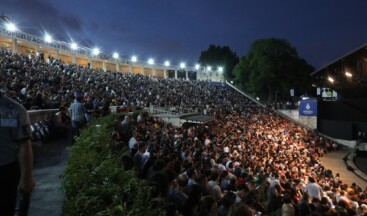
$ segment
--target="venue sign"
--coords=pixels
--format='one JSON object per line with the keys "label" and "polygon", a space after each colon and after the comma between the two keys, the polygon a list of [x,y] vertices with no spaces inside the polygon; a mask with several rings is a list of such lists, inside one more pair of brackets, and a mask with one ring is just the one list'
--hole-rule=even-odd
{"label": "venue sign", "polygon": [[10,31],[3,28],[0,28],[0,35],[1,35],[15,39],[17,39],[31,43],[35,45],[39,45],[59,50],[60,51],[65,51],[78,54],[90,56],[91,55],[91,51],[90,49],[81,47],[75,50],[71,49],[71,48],[68,43],[64,42],[56,42],[58,41],[51,42],[47,42],[43,39],[23,32],[17,31]]}
{"label": "venue sign", "polygon": [[299,115],[302,116],[317,116],[317,100],[302,100],[300,101],[299,110]]}

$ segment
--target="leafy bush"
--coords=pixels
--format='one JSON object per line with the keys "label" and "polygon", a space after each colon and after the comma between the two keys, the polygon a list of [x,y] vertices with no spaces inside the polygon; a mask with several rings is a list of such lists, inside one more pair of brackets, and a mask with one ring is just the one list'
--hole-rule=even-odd
{"label": "leafy bush", "polygon": [[95,120],[89,127],[82,130],[80,137],[77,138],[75,144],[68,149],[70,154],[68,160],[68,164],[64,172],[61,177],[63,184],[63,191],[65,195],[65,200],[63,208],[63,215],[71,215],[86,216],[95,215],[101,216],[108,215],[142,215],[146,216],[155,215],[163,215],[161,200],[152,198],[151,195],[152,188],[148,185],[146,181],[139,179],[134,171],[124,171],[119,155],[126,153],[125,149],[119,154],[113,154],[110,147],[112,128],[113,121],[121,114],[114,114],[101,119]]}

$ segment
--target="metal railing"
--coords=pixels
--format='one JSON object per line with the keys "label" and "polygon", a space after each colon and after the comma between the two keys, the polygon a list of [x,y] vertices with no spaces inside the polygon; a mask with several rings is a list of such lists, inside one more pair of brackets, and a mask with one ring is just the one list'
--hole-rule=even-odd
{"label": "metal railing", "polygon": [[255,99],[255,98],[248,94],[247,94],[227,81],[226,82],[227,85],[235,90],[241,94],[245,96],[260,106],[264,108],[266,106],[260,102],[261,101]]}
{"label": "metal railing", "polygon": [[143,109],[153,115],[159,115],[176,116],[178,117],[185,114],[195,113],[199,113],[196,110],[187,108],[179,107],[164,107],[154,106],[150,106]]}

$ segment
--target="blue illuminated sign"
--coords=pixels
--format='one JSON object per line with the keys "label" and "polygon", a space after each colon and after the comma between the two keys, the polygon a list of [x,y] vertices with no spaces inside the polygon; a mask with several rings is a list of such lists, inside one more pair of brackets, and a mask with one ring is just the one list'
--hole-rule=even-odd
{"label": "blue illuminated sign", "polygon": [[317,100],[302,100],[300,101],[299,110],[299,115],[302,116],[317,116]]}

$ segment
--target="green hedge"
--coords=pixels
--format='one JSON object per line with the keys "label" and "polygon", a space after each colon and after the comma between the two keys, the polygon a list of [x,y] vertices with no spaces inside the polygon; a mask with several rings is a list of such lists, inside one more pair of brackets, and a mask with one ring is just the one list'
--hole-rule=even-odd
{"label": "green hedge", "polygon": [[152,215],[156,216],[160,215],[164,215],[161,206],[164,204],[158,199],[151,199],[151,195],[152,188],[148,186],[146,181],[139,179],[134,171],[124,171],[120,158],[121,154],[126,154],[126,148],[119,154],[113,154],[110,147],[113,121],[119,117],[119,113],[100,119],[95,120],[89,127],[82,130],[80,137],[77,138],[75,144],[68,149],[70,154],[68,160],[68,164],[64,172],[61,177],[63,184],[63,191],[65,196],[65,200],[63,208],[63,215],[79,216],[104,215],[141,215],[148,216]]}

